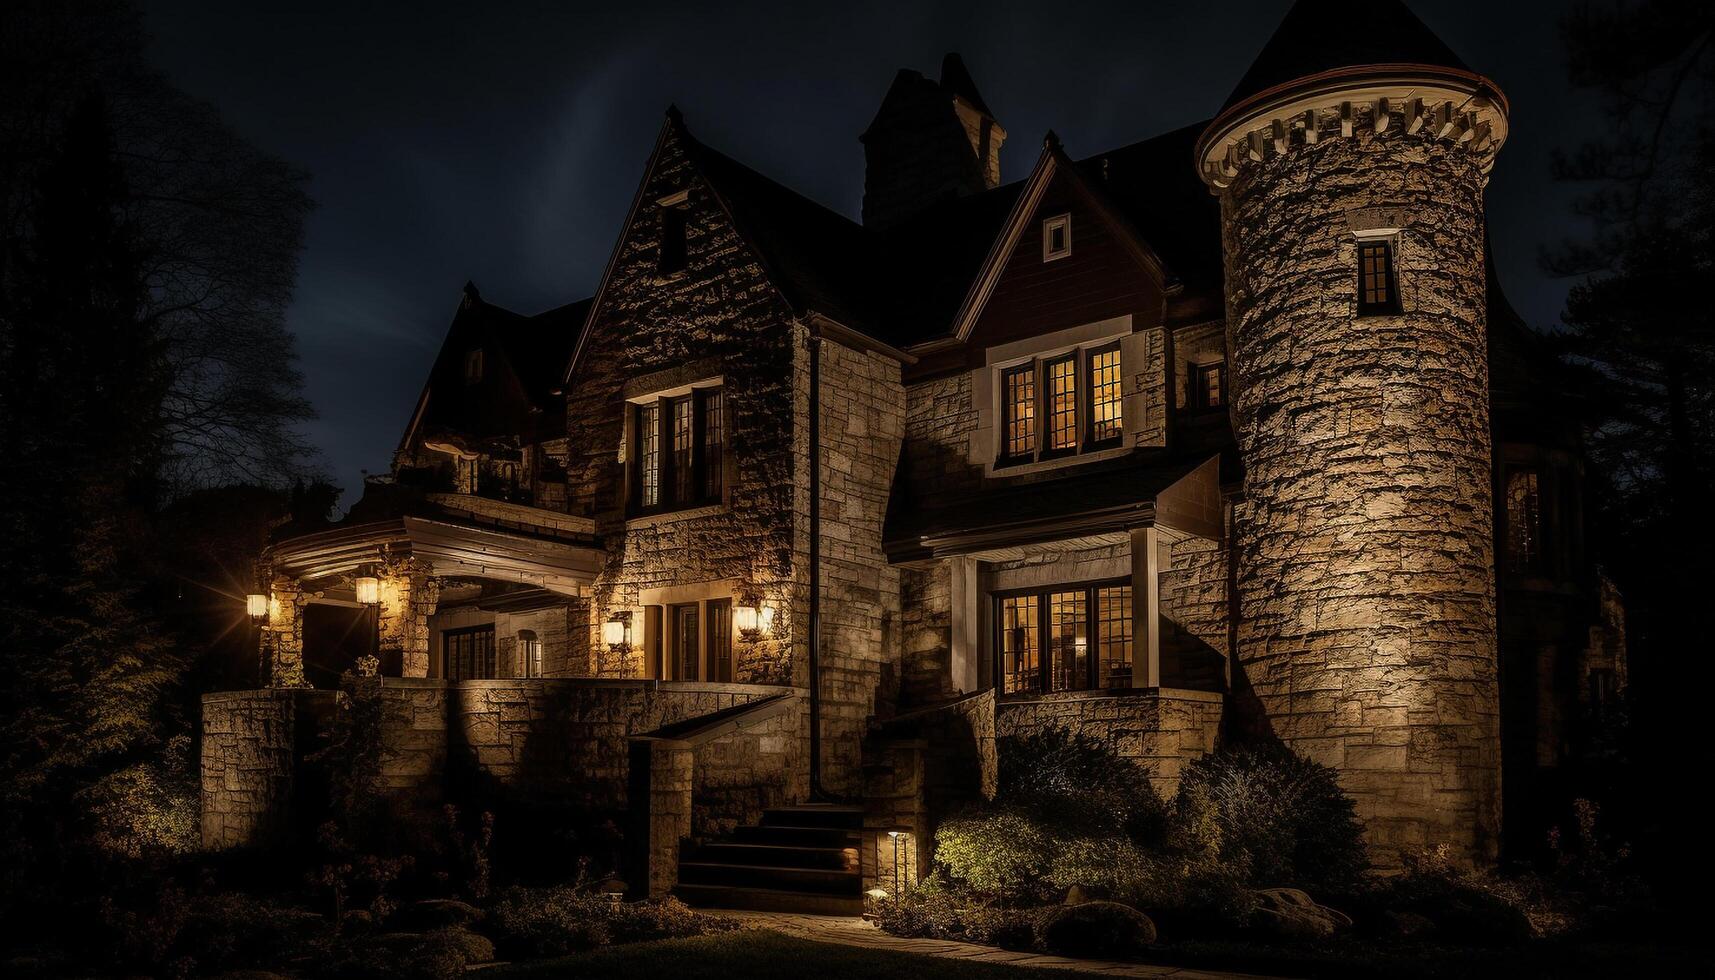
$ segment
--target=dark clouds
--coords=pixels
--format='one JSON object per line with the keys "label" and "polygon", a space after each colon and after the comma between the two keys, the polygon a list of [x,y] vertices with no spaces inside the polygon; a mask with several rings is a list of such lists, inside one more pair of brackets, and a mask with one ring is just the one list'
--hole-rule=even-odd
{"label": "dark clouds", "polygon": [[[319,419],[310,432],[349,505],[359,492],[359,470],[384,471],[466,279],[475,279],[488,300],[531,313],[589,295],[605,261],[667,103],[676,102],[699,137],[835,209],[856,216],[862,189],[861,133],[898,67],[935,71],[945,50],[961,50],[985,98],[1009,132],[1002,176],[1022,178],[1050,127],[1080,156],[1204,118],[1218,106],[1287,8],[1285,0],[1183,3],[859,4],[250,3],[160,0],[146,5],[155,61],[186,89],[213,102],[254,142],[313,171],[317,202],[291,317]],[[1570,191],[1549,178],[1551,152],[1589,131],[1590,100],[1567,91],[1556,30],[1563,4],[1417,0],[1413,8],[1474,67],[1496,79],[1512,100],[1514,129],[1489,190],[1492,228],[1508,292],[1532,324],[1553,323],[1566,288],[1537,269],[1539,248],[1579,229],[1567,216]]]}

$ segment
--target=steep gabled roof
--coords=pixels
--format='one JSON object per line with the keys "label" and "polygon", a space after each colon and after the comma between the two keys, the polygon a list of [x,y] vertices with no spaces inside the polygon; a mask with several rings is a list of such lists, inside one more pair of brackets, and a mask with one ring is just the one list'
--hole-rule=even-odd
{"label": "steep gabled roof", "polygon": [[1296,80],[1344,68],[1387,65],[1424,65],[1470,71],[1467,65],[1400,0],[1297,0],[1224,104],[1222,112],[1247,99]]}

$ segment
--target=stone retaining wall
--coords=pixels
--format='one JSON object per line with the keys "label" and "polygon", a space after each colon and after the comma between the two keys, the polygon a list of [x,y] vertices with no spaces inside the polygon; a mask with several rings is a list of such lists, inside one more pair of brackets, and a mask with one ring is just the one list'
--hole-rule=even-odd
{"label": "stone retaining wall", "polygon": [[334,707],[335,691],[264,689],[207,694],[203,699],[201,769],[201,836],[203,848],[213,850],[267,844],[279,839],[289,828],[297,776],[306,754],[317,747],[313,737]]}
{"label": "stone retaining wall", "polygon": [[1024,735],[1057,726],[1095,738],[1115,748],[1121,756],[1151,768],[1156,789],[1167,797],[1177,791],[1179,776],[1186,764],[1215,750],[1219,738],[1225,698],[1218,693],[1161,688],[1111,692],[1070,692],[1021,701],[1000,702],[997,709],[995,728],[998,737]]}

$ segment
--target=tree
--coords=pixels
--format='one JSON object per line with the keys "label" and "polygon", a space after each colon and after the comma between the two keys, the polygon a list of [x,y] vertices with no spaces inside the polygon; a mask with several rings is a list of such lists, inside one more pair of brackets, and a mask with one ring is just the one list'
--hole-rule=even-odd
{"label": "tree", "polygon": [[56,137],[80,93],[97,90],[109,104],[116,152],[128,185],[124,216],[147,246],[142,267],[146,287],[141,314],[163,346],[169,382],[161,405],[161,477],[168,493],[238,481],[286,487],[304,472],[312,456],[297,427],[314,414],[303,396],[291,337],[284,324],[308,211],[307,174],[257,149],[226,126],[213,108],[189,97],[147,66],[142,55],[144,36],[132,6],[115,0],[68,4],[45,0],[19,0],[0,9],[0,147],[4,248],[0,253],[0,283],[17,275],[17,249],[31,231],[39,173],[53,157]]}

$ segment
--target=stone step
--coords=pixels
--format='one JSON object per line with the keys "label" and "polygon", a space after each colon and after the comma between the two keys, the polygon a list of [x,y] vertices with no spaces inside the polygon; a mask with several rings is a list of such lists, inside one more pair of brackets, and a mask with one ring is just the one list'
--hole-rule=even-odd
{"label": "stone step", "polygon": [[862,828],[863,812],[862,807],[830,804],[804,804],[795,806],[772,808],[764,811],[762,825],[801,827],[822,827],[843,829],[856,831]]}
{"label": "stone step", "polygon": [[781,846],[822,847],[846,848],[857,846],[858,834],[852,830],[814,826],[758,825],[736,827],[734,833],[734,840],[738,843]]}
{"label": "stone step", "polygon": [[758,888],[821,894],[835,894],[861,897],[861,873],[856,870],[841,870],[779,866],[728,864],[697,861],[681,861],[679,865],[679,880],[681,884],[702,885],[720,885],[745,888]]}
{"label": "stone step", "polygon": [[860,915],[863,911],[862,895],[839,895],[771,889],[680,883],[674,890],[674,894],[691,906],[719,909],[736,909],[828,915]]}
{"label": "stone step", "polygon": [[735,865],[790,867],[848,871],[858,868],[859,855],[856,847],[803,846],[759,843],[715,842],[696,847],[688,847],[683,859],[699,862]]}

